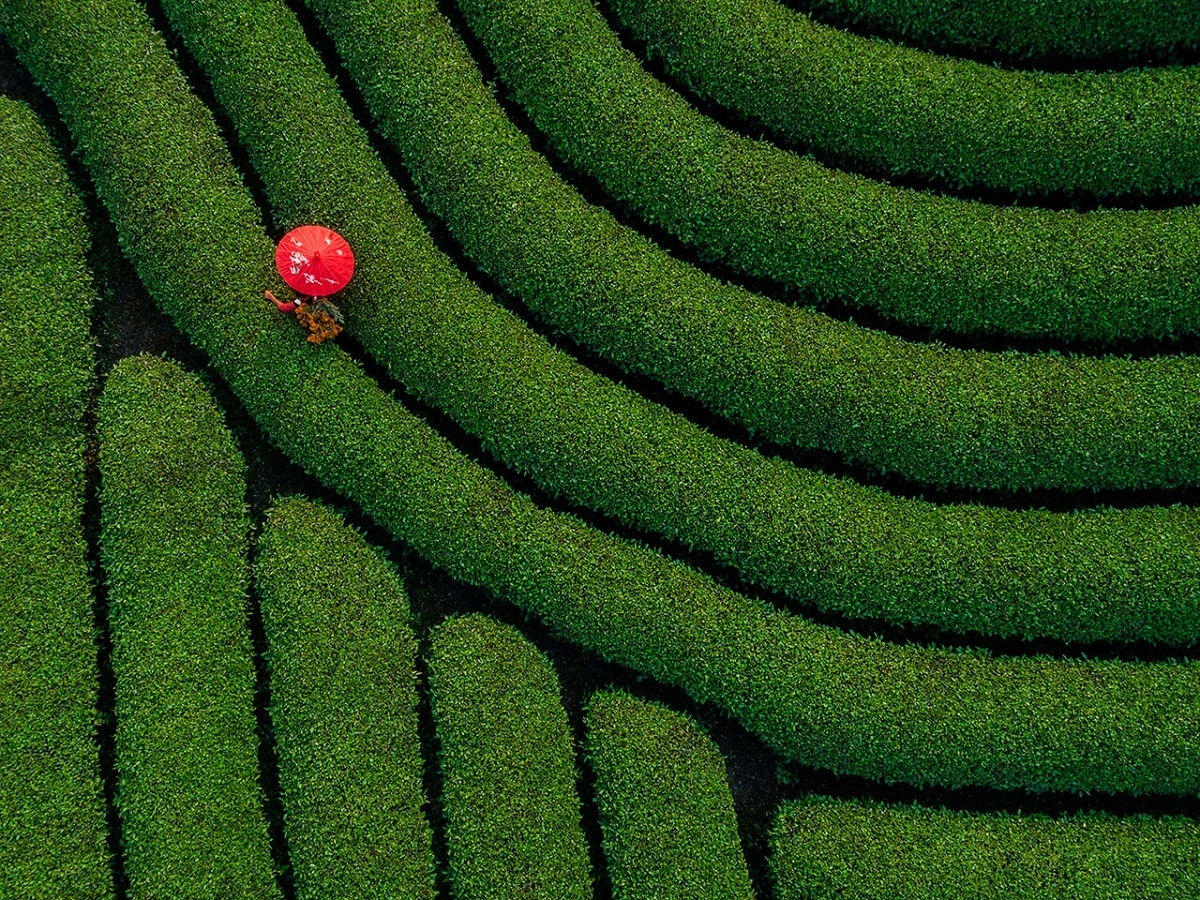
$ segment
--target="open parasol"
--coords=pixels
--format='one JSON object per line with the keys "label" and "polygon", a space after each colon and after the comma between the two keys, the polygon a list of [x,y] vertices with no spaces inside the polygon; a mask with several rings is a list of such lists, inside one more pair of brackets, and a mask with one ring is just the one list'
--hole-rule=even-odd
{"label": "open parasol", "polygon": [[283,280],[300,294],[312,297],[328,296],[342,289],[350,280],[354,271],[354,257],[348,244],[342,236],[328,228],[317,225],[304,225],[289,231],[278,243],[276,251],[276,266]]}

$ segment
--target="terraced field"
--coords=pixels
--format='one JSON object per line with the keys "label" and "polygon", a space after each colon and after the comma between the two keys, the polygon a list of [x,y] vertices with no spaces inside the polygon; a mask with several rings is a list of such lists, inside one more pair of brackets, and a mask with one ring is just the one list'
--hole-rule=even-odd
{"label": "terraced field", "polygon": [[[0,302],[0,816],[0,897],[1147,898],[1200,897],[1200,206],[1200,24],[1190,6],[1119,0],[1025,4],[832,0],[809,8],[750,0],[0,0],[0,233],[11,253]],[[262,294],[288,295],[274,268],[274,241],[307,221],[332,226],[352,243],[359,270],[340,296],[347,332],[316,346]]]}

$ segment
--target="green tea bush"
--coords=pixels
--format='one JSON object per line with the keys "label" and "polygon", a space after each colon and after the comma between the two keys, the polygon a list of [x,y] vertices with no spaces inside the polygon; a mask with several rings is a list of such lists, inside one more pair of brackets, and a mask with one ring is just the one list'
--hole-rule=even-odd
{"label": "green tea bush", "polygon": [[837,297],[907,323],[964,334],[989,333],[1099,341],[1194,334],[1200,329],[1200,287],[1193,275],[1200,264],[1200,211],[1193,208],[1082,213],[991,206],[899,188],[822,167],[810,160],[730,131],[705,117],[647,73],[619,41],[589,0],[463,0],[460,6],[512,94],[569,165],[596,178],[612,197],[706,256],[824,298]]}
{"label": "green tea bush", "polygon": [[[554,326],[627,368],[645,373],[768,439],[804,447],[820,446],[868,465],[930,483],[1013,489],[1171,487],[1200,481],[1200,445],[1191,438],[1200,415],[1200,361],[1190,356],[1131,360],[965,352],[916,344],[777,303],[717,281],[662,252],[567,187],[502,112],[467,52],[432,2],[391,3],[370,15],[362,5],[343,1],[315,3],[386,138],[401,151],[428,207],[445,220],[472,260]],[[344,193],[362,199],[343,182],[323,200],[349,222],[356,221],[338,201]],[[442,322],[442,305],[425,301],[413,318]],[[459,375],[457,357],[441,363]]]}
{"label": "green tea bush", "polygon": [[915,174],[961,187],[979,185],[1018,193],[1081,192],[1104,195],[1196,192],[1200,185],[1200,117],[1194,101],[1200,68],[1159,68],[1106,73],[1051,74],[1008,70],[975,62],[949,59],[857,36],[818,24],[774,0],[612,0],[613,9],[672,75],[719,103],[763,124],[784,139],[894,174]]}
{"label": "green tea bush", "polygon": [[197,378],[169,361],[151,357],[126,357],[110,370],[98,412],[102,561],[107,579],[115,693],[116,753],[124,864],[132,896],[214,898],[278,898],[259,783],[251,639],[247,618],[247,517],[244,506],[245,466],[215,404]]}
{"label": "green tea bush", "polygon": [[1199,895],[1200,878],[1194,861],[1200,857],[1200,830],[1191,818],[1116,817],[1091,813],[1052,819],[1044,816],[964,813],[954,811],[835,800],[814,795],[781,808],[771,838],[771,867],[777,900],[893,898],[897,900],[939,900],[943,898],[1010,898],[1014,900],[1168,900]]}
{"label": "green tea bush", "polygon": [[[802,471],[723,441],[583,368],[552,348],[471,284],[434,246],[370,147],[290,13],[278,2],[250,0],[239,2],[167,2],[168,12],[210,76],[286,226],[314,220],[331,222],[350,239],[362,261],[344,300],[353,334],[403,382],[440,408],[508,463],[549,491],[705,551],[763,585],[846,613],[993,633],[1054,636],[1079,639],[1143,637],[1189,643],[1200,633],[1200,566],[1193,561],[1193,514],[1180,511],[1118,512],[1076,517],[979,509],[946,510]],[[322,122],[321,130],[298,135],[290,124],[306,115]],[[993,547],[992,556],[961,567],[977,546]],[[826,522],[823,512],[832,507],[860,511]]]}
{"label": "green tea bush", "polygon": [[[660,554],[586,526],[572,516],[545,511],[452,448],[448,441],[382,391],[335,345],[313,346],[260,295],[264,287],[283,290],[273,271],[273,242],[263,233],[253,201],[239,181],[210,114],[191,92],[160,38],[133,0],[6,0],[0,4],[0,30],[58,105],[127,251],[152,296],[201,349],[274,443],[324,483],[360,504],[376,521],[445,571],[541,618],[562,638],[723,708],[784,756],[838,772],[911,783],[1061,790],[1193,793],[1200,790],[1200,668],[1193,664],[1146,664],[1030,658],[995,659],[979,654],[892,645],[813,624],[753,601]],[[375,9],[347,12],[349,32],[378,16]]]}
{"label": "green tea bush", "polygon": [[588,760],[596,775],[596,795],[614,900],[655,900],[717,898],[749,900],[754,896],[739,839],[737,822],[723,757],[708,736],[689,718],[657,704],[644,702],[622,692],[600,692],[591,697],[586,714]]}
{"label": "green tea bush", "polygon": [[0,97],[0,242],[12,251],[0,283],[0,307],[6,320],[0,326],[0,724],[0,896],[57,900],[113,896],[97,744],[97,649],[83,525],[85,436],[83,418],[93,380],[93,349],[88,318],[97,296],[85,260],[87,241],[82,206],[44,130],[27,106]]}
{"label": "green tea bush", "polygon": [[1145,0],[999,0],[973,0],[966,2],[954,0],[817,0],[814,7],[831,9],[867,27],[883,29],[904,39],[932,43],[949,51],[966,49],[982,53],[998,52],[1015,56],[1076,58],[1085,65],[1090,57],[1144,54],[1195,46],[1200,40],[1200,10],[1187,0],[1152,2]]}
{"label": "green tea bush", "polygon": [[409,623],[408,601],[398,577],[381,555],[333,512],[297,497],[278,500],[267,512],[254,567],[255,587],[261,602],[271,689],[271,719],[275,738],[286,833],[297,898],[433,898],[432,836],[425,817],[415,681],[417,645]]}
{"label": "green tea bush", "polygon": [[443,784],[442,799],[451,886],[457,900],[524,898],[591,898],[588,853],[582,829],[572,737],[555,672],[549,661],[515,630],[480,615],[446,620],[431,636],[429,676]]}

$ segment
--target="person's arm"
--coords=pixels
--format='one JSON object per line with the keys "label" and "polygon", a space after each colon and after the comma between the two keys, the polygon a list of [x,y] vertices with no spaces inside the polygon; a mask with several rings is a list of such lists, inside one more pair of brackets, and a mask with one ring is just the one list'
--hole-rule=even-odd
{"label": "person's arm", "polygon": [[276,298],[270,290],[264,292],[265,297],[273,302],[281,312],[293,312],[299,304],[298,301],[293,300],[285,303]]}

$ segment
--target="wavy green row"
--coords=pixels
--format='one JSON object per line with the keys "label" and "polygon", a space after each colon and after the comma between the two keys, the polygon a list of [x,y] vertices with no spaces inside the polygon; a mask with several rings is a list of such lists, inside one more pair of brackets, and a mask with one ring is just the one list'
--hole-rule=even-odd
{"label": "wavy green row", "polygon": [[99,404],[101,548],[108,588],[116,721],[116,759],[124,864],[132,897],[278,898],[258,777],[258,746],[254,708],[254,675],[247,603],[248,573],[245,465],[216,405],[196,377],[168,360],[128,356],[111,369]]}
{"label": "wavy green row", "polygon": [[[1191,438],[1200,420],[1200,359],[1168,357],[1137,361],[967,352],[913,344],[770,301],[715,280],[678,261],[584,200],[561,181],[502,112],[465,49],[432,3],[389,3],[373,15],[340,16],[362,7],[321,2],[344,62],[358,81],[385,137],[400,150],[429,208],[442,217],[472,260],[551,324],[615,361],[700,400],[715,412],[778,442],[829,449],[870,466],[930,483],[1018,489],[1031,487],[1084,488],[1172,487],[1200,481],[1200,445]],[[326,199],[333,208],[341,187]]]}
{"label": "wavy green row", "polygon": [[964,49],[980,53],[1001,53],[1019,57],[1074,58],[1084,63],[1095,57],[1149,54],[1196,46],[1200,41],[1200,9],[1188,0],[1042,0],[918,0],[814,0],[814,9],[828,8],[869,28],[881,29],[903,39],[935,44],[951,52]]}
{"label": "wavy green row", "polygon": [[723,760],[716,746],[694,721],[661,705],[641,701],[625,693],[612,691],[593,694],[585,714],[588,760],[595,773],[597,799],[613,900],[751,900],[754,896],[739,838],[735,810]]}
{"label": "wavy green row", "polygon": [[1200,67],[1064,75],[1006,70],[970,61],[947,59],[820,25],[774,0],[611,0],[612,8],[670,74],[720,104],[766,126],[783,139],[893,174],[912,174],[961,187],[979,185],[1017,193],[1084,192],[1100,195],[1177,192],[1194,194],[1200,186],[1200,112]]}
{"label": "wavy green row", "polygon": [[0,308],[20,317],[0,331],[0,724],[0,896],[54,899],[112,897],[97,738],[97,648],[83,527],[85,437],[83,419],[93,378],[93,346],[88,319],[97,297],[85,259],[87,239],[82,207],[44,130],[28,107],[0,97],[0,244],[14,251],[0,282]]}
{"label": "wavy green row", "polygon": [[557,678],[551,662],[514,629],[482,616],[448,619],[433,632],[428,666],[443,783],[442,803],[449,860],[449,878],[456,900],[527,898],[587,898],[592,896],[588,852],[582,828],[572,737]]}
{"label": "wavy green row", "polygon": [[585,526],[573,517],[545,511],[467,458],[376,386],[336,345],[313,346],[260,295],[264,287],[284,290],[273,270],[273,243],[258,224],[259,211],[238,179],[210,114],[192,94],[162,42],[133,0],[7,0],[0,4],[0,30],[58,105],[127,251],[151,295],[203,351],[274,443],[323,482],[354,500],[379,523],[442,569],[545,620],[559,636],[725,710],[785,757],[838,772],[912,783],[1062,790],[1191,793],[1200,792],[1200,665],[990,658],[986,655],[891,645],[822,627],[756,603],[659,554]]}
{"label": "wavy green row", "polygon": [[776,900],[960,900],[964,898],[1028,900],[1169,900],[1200,895],[1200,826],[1194,819],[1084,814],[1055,819],[1043,816],[961,813],[956,811],[841,801],[814,796],[782,807],[771,836],[771,864]]}
{"label": "wavy green row", "polygon": [[705,117],[643,69],[588,0],[461,0],[459,5],[510,92],[570,166],[594,177],[613,198],[706,256],[823,299],[834,298],[876,310],[901,322],[964,334],[987,333],[1100,341],[1197,333],[1200,287],[1193,275],[1200,264],[1200,212],[1190,208],[1150,211],[1103,210],[1087,214],[993,206],[898,188],[820,166],[813,161],[734,133]]}
{"label": "wavy green row", "polygon": [[[210,77],[285,226],[319,219],[347,236],[362,261],[344,300],[351,332],[405,384],[451,416],[497,455],[553,493],[708,552],[767,587],[853,615],[926,622],[961,630],[1087,640],[1145,638],[1191,644],[1200,633],[1200,575],[1190,510],[1125,511],[1073,516],[976,508],[944,509],[798,470],[722,440],[606,381],[554,350],[476,288],[438,252],[374,154],[290,12],[274,1],[167,3],[165,8]],[[297,136],[290,124],[307,115],[324,123],[319,132]],[[825,514],[836,507],[846,513],[831,520]]]}
{"label": "wavy green row", "polygon": [[409,604],[398,576],[380,554],[332,511],[295,497],[278,500],[267,512],[254,567],[255,587],[261,603],[270,678],[272,727],[275,739],[289,857],[297,898],[433,898],[432,832],[424,814],[423,764],[418,729],[415,675],[417,643],[409,623]]}

